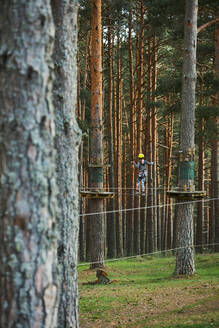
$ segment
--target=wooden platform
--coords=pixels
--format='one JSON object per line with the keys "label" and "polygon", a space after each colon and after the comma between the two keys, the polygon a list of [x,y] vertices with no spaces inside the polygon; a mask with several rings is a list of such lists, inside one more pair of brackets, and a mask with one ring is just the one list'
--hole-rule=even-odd
{"label": "wooden platform", "polygon": [[188,191],[172,190],[168,190],[167,193],[168,196],[172,198],[176,198],[188,200],[196,199],[200,199],[205,197],[206,195],[206,191]]}
{"label": "wooden platform", "polygon": [[112,192],[96,191],[80,191],[80,195],[83,197],[88,198],[112,198],[114,197],[114,193]]}

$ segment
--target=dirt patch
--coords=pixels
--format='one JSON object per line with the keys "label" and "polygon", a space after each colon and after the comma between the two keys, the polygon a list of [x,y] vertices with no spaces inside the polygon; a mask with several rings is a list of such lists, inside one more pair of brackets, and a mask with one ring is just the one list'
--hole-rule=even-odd
{"label": "dirt patch", "polygon": [[187,279],[174,279],[165,275],[156,279],[154,274],[146,279],[142,271],[135,270],[130,272],[125,272],[117,268],[109,270],[109,276],[114,279],[118,278],[119,282],[115,284],[105,286],[99,285],[87,287],[81,284],[84,282],[95,280],[95,271],[83,271],[79,273],[80,311],[80,328],[126,328],[167,327],[175,327],[180,324],[186,327],[197,324],[197,327],[205,328],[208,327],[219,327],[219,284],[217,280],[213,281],[202,280],[198,275]]}
{"label": "dirt patch", "polygon": [[[95,314],[90,315],[85,313],[81,314],[80,318],[80,327],[83,328],[124,327],[128,327],[134,323],[140,321],[150,319],[150,325],[152,326],[156,324],[160,321],[159,318],[165,318],[166,321],[174,321],[180,317],[182,319],[192,315],[199,315],[218,310],[219,310],[219,302],[218,291],[215,287],[210,285],[207,287],[198,284],[194,287],[172,288],[167,287],[161,290],[153,291],[145,289],[141,290],[137,290],[131,287],[128,291],[117,288],[111,289],[107,291],[107,287],[104,288],[104,292],[108,294],[110,298],[114,292],[115,299],[110,302],[110,309],[104,310],[103,318],[95,320]],[[92,290],[86,291],[86,295],[92,298],[101,290],[96,291],[94,286]],[[83,298],[83,289],[80,294]],[[127,298],[124,297],[128,294]]]}

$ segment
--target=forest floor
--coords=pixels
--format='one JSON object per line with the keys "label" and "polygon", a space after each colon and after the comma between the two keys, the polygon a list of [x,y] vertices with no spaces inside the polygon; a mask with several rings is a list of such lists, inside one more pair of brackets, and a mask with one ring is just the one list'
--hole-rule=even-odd
{"label": "forest floor", "polygon": [[147,257],[115,262],[107,262],[105,269],[109,278],[118,280],[117,282],[107,285],[83,285],[87,282],[96,280],[96,274],[95,270],[89,270],[88,267],[79,266],[79,306],[80,328],[109,328],[113,327],[120,328],[144,328],[149,327],[158,328],[219,328],[219,253],[208,255],[197,255],[195,259],[196,269],[196,274],[191,276],[174,278],[172,275],[175,265],[175,257],[167,257],[157,258]]}

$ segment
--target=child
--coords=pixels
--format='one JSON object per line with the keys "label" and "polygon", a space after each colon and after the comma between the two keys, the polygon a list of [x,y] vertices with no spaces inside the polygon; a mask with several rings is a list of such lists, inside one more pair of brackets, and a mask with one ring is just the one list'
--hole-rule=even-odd
{"label": "child", "polygon": [[143,194],[145,191],[145,184],[147,173],[146,169],[146,165],[152,165],[155,163],[147,161],[144,158],[144,154],[140,153],[138,156],[139,160],[138,163],[134,162],[133,162],[135,167],[139,169],[139,170],[136,187],[136,192],[139,192],[139,187],[141,182],[141,190]]}

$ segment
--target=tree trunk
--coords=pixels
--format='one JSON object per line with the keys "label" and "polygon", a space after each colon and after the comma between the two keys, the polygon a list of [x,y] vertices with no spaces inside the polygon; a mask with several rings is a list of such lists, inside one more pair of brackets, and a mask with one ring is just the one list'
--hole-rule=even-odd
{"label": "tree trunk", "polygon": [[56,227],[56,220],[57,208],[56,204],[57,190],[55,178],[54,125],[54,117],[52,101],[52,79],[50,71],[54,37],[54,27],[52,20],[50,1],[31,0],[22,2],[9,0],[0,2],[0,28],[1,32],[0,45],[0,102],[1,106],[0,151],[0,171],[1,175],[0,210],[1,227],[0,232],[1,247],[0,252],[0,288],[1,292],[0,309],[0,327],[57,327],[57,282],[54,274],[57,266],[56,255],[57,248]]}
{"label": "tree trunk", "polygon": [[[203,242],[204,214],[204,203],[205,202],[201,201],[197,204],[197,215],[196,236],[196,240],[195,244],[200,246],[195,248],[197,252],[202,253]],[[198,172],[198,186],[199,190],[204,190],[204,150],[203,145],[204,147],[203,137],[201,134],[199,137],[198,149],[199,153]],[[204,119],[202,119],[201,118],[199,131],[203,134],[204,126]]]}
{"label": "tree trunk", "polygon": [[[153,212],[154,234],[155,232],[154,239],[154,251],[158,250],[157,249],[157,229],[158,215],[159,207],[157,207],[157,169],[156,165],[157,157],[157,110],[155,105],[154,103],[152,110],[152,161],[154,164],[152,167],[152,180],[153,187],[152,191],[153,195],[153,206],[154,204]],[[156,38],[154,35],[152,45],[153,45],[152,56],[152,100],[155,104],[156,99],[155,94],[157,82],[157,49]]]}
{"label": "tree trunk", "polygon": [[[79,150],[79,160],[80,178],[80,182],[79,184],[82,189],[86,190],[88,187],[88,171],[87,167],[89,160],[88,155],[89,155],[87,150],[89,146],[89,138],[83,137],[81,142]],[[82,216],[80,217],[79,240],[79,255],[81,261],[85,261],[86,257],[87,245],[88,238],[86,238],[86,230],[88,230],[88,221],[86,217]],[[83,71],[81,68],[81,74],[83,74],[81,79],[82,87],[83,92],[88,89],[87,83],[88,83],[89,56],[90,54],[89,52],[91,39],[90,36],[90,31],[86,34],[85,43],[85,54],[83,66]],[[86,97],[82,97],[81,101],[80,122],[84,122],[86,118],[86,107],[87,101]],[[85,213],[87,208],[87,198],[81,198],[80,203],[80,213]],[[80,73],[78,70],[78,75]]]}
{"label": "tree trunk", "polygon": [[143,60],[144,40],[144,4],[142,0],[141,2],[140,15],[140,31],[138,39],[138,52],[137,50],[138,59],[137,64],[138,64],[137,68],[138,72],[138,90],[137,109],[137,149],[140,154],[142,151],[142,116],[143,96]]}
{"label": "tree trunk", "polygon": [[170,184],[172,169],[172,165],[171,158],[172,154],[173,132],[173,126],[174,116],[172,112],[170,115],[166,115],[165,120],[165,133],[164,137],[165,143],[164,166],[165,170],[164,191],[164,199],[163,203],[168,205],[163,209],[162,232],[162,249],[167,249],[172,247],[173,237],[173,229],[172,206],[172,202],[171,198],[167,197],[166,194],[166,190],[170,190]]}
{"label": "tree trunk", "polygon": [[[153,201],[152,168],[151,164],[148,168],[148,182],[147,199],[147,203],[146,226],[146,248],[147,252],[152,253],[154,250],[154,232],[153,209]],[[145,135],[146,153],[146,157],[148,161],[152,162],[152,111],[150,108],[147,112],[147,118],[145,124],[145,129],[146,133]],[[148,41],[148,77],[147,94],[148,92],[147,101],[151,101],[152,97],[151,93],[152,89],[152,68],[151,43],[151,39],[149,36]]]}
{"label": "tree trunk", "polygon": [[[137,82],[137,140],[137,152],[142,154],[142,145],[143,117],[142,113],[143,105],[143,61],[144,39],[144,4],[141,0],[140,13],[140,23],[139,21],[140,29],[139,34],[136,39],[137,48],[136,55],[137,59],[136,60]],[[141,211],[139,210],[141,203],[141,195],[135,197],[134,207],[139,209],[134,212],[134,246],[135,254],[140,254],[141,234]],[[138,190],[141,192],[143,190]],[[141,185],[138,187],[141,188]]]}
{"label": "tree trunk", "polygon": [[[93,190],[103,190],[103,111],[103,99],[102,94],[103,90],[102,83],[102,25],[101,4],[101,0],[92,0],[91,9],[91,59],[90,63],[91,77],[91,110],[90,133],[90,148],[89,187]],[[89,222],[89,258],[91,262],[90,268],[103,267],[104,265],[104,235],[105,231],[104,224],[104,216],[101,214],[95,214],[88,218]],[[103,212],[104,208],[104,201],[100,197],[95,199],[89,199],[89,213]]]}
{"label": "tree trunk", "polygon": [[[129,40],[128,44],[129,54],[129,66],[130,88],[130,140],[129,144],[130,154],[130,161],[134,161],[135,151],[135,137],[134,139],[135,131],[135,114],[134,91],[134,87],[133,64],[133,58],[132,35],[132,12],[130,12],[129,17]],[[133,255],[133,238],[134,216],[134,211],[130,211],[127,215],[127,256]],[[134,195],[135,181],[134,176],[135,178],[135,173],[134,166],[130,164],[129,179],[129,208],[134,208]]]}
{"label": "tree trunk", "polygon": [[78,207],[79,203],[78,194],[78,152],[80,137],[80,133],[76,121],[75,114],[77,75],[77,63],[76,59],[77,47],[77,0],[69,0],[65,2],[57,0],[52,2],[53,15],[56,29],[54,53],[55,71],[54,96],[55,106],[56,145],[57,155],[56,165],[57,169],[58,203],[60,211],[57,217],[59,233],[58,247],[59,273],[59,288],[60,298],[58,314],[58,327],[78,327],[78,300],[77,277],[78,232],[79,228]]}
{"label": "tree trunk", "polygon": [[[180,155],[181,153],[179,164],[179,186],[180,190],[194,190],[194,135],[195,113],[195,98],[196,76],[196,54],[197,32],[197,22],[198,0],[186,0],[185,20],[184,31],[184,54],[182,88],[181,128],[180,135]],[[193,204],[184,202],[185,204],[178,205],[177,216],[177,247],[181,248],[177,250],[176,259],[176,265],[174,274],[193,274],[195,271],[193,241]]]}
{"label": "tree trunk", "polygon": [[[215,251],[218,252],[219,252],[219,199],[218,201],[219,197],[219,142],[217,139],[216,144],[216,149],[215,160],[216,158],[215,165],[215,174],[216,178],[215,182],[215,186],[214,191],[215,189],[215,193],[214,197],[218,199],[216,200],[215,201],[215,245]],[[217,118],[217,123],[218,129],[219,131],[219,118]]]}
{"label": "tree trunk", "polygon": [[[122,208],[126,209],[128,204],[127,201],[127,192],[126,194],[127,186],[127,165],[123,165],[122,168]],[[123,237],[123,255],[127,255],[126,247],[127,241],[127,237],[126,233],[127,229],[127,217],[129,213],[128,213],[125,211],[122,212],[123,223],[123,227],[122,231]],[[124,133],[123,136],[123,142],[122,140],[123,146],[123,158],[126,158],[127,156],[128,151],[127,150],[127,143],[128,137],[126,133]],[[127,130],[128,128],[128,119],[126,118],[123,123],[126,127]],[[125,109],[125,104],[124,107]]]}
{"label": "tree trunk", "polygon": [[[170,189],[172,172],[172,163],[171,156],[172,158],[173,140],[173,129],[174,119],[174,115],[175,114],[171,113],[171,117],[169,118],[168,139],[169,139],[168,144],[168,154],[167,181],[167,190]],[[166,215],[167,217],[168,222],[167,229],[167,247],[168,249],[173,248],[173,217],[172,204],[172,200],[170,197],[167,201]]]}
{"label": "tree trunk", "polygon": [[[113,49],[111,27],[111,20],[109,15],[108,18],[108,67],[109,71],[108,86],[108,150],[108,154],[110,167],[109,172],[109,188],[113,191],[114,183],[114,164],[113,141]],[[107,215],[107,236],[108,254],[107,254],[109,258],[116,258],[116,240],[115,213],[111,213]],[[109,200],[108,207],[109,212],[115,210],[115,202],[114,198]]]}
{"label": "tree trunk", "polygon": [[[118,192],[117,197],[117,210],[121,210],[122,206],[122,103],[121,99],[122,95],[122,91],[121,68],[120,45],[120,30],[118,26],[117,37],[117,92],[116,96],[117,112],[116,120],[117,126],[117,189]],[[117,214],[117,225],[116,229],[117,241],[117,256],[123,256],[123,229],[122,212],[120,211]]]}
{"label": "tree trunk", "polygon": [[[156,176],[157,184],[157,190],[156,188],[157,198],[158,213],[157,220],[157,249],[160,250],[161,250],[161,244],[162,246],[161,239],[161,219],[162,211],[160,207],[161,203],[162,203],[161,194],[159,188],[160,184],[161,186],[160,175],[160,171],[157,165],[157,178]],[[156,160],[157,164],[159,160],[158,152],[157,154],[157,162]]]}
{"label": "tree trunk", "polygon": [[[209,239],[210,235],[210,206],[209,202],[205,202],[204,209],[205,224],[204,229],[205,233],[204,238],[204,243],[209,246],[206,247],[209,249],[211,248]],[[204,185],[206,192],[206,197],[210,198],[210,169],[209,167],[206,171],[205,175],[206,177]]]}
{"label": "tree trunk", "polygon": [[[215,249],[218,253],[219,251],[219,137],[218,139],[219,133],[219,115],[216,119],[217,132],[216,145],[216,150],[215,159],[216,159],[215,164],[216,168],[215,172],[216,174],[215,187],[215,198],[218,198],[215,202],[215,241],[216,245]],[[219,30],[218,26],[215,30],[215,66],[216,74],[219,75]],[[218,90],[217,97],[217,105],[219,101],[219,92]]]}
{"label": "tree trunk", "polygon": [[[154,252],[155,241],[154,240],[155,233],[154,228],[155,228],[153,218],[153,194],[152,175],[152,165],[148,166],[148,183],[147,202],[147,214],[146,219],[147,217],[146,226],[146,231],[147,247],[147,251],[150,253]],[[151,146],[152,144],[150,141],[149,148],[150,154],[152,154],[151,150]],[[147,159],[150,161],[152,161],[152,156],[151,156]],[[150,126],[148,130],[152,130]],[[150,121],[149,124],[151,126]]]}
{"label": "tree trunk", "polygon": [[[216,172],[216,168],[215,164],[216,160],[216,142],[215,140],[211,142],[211,162],[210,177],[211,181],[210,188],[210,198],[215,198],[215,190]],[[210,204],[210,211],[209,209],[210,214],[209,231],[209,243],[212,245],[210,246],[213,251],[215,250],[215,244],[214,246],[215,240],[215,200],[211,200],[209,206]]]}

